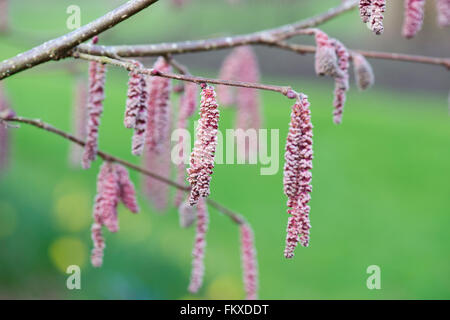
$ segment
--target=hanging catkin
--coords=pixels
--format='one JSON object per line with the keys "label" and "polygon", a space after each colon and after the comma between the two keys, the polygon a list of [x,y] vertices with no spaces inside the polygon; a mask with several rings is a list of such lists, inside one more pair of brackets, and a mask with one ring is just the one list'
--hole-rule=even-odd
{"label": "hanging catkin", "polygon": [[335,79],[334,102],[333,100],[334,110],[333,114],[334,116],[333,121],[337,124],[341,124],[342,120],[343,111],[346,99],[346,93],[349,88],[349,62],[350,56],[345,46],[338,40],[334,40],[333,42],[336,50],[336,54],[338,58],[339,75],[336,76]]}
{"label": "hanging catkin", "polygon": [[133,213],[137,213],[139,209],[137,203],[135,190],[134,186],[129,177],[127,169],[121,165],[108,162],[104,162],[101,167],[97,179],[97,193],[94,206],[93,215],[94,221],[91,230],[91,234],[94,246],[91,256],[91,261],[94,267],[99,267],[102,265],[105,243],[102,232],[102,225],[106,226],[110,232],[117,232],[119,228],[117,208],[119,201],[122,201],[127,208]]}
{"label": "hanging catkin", "polygon": [[446,27],[450,26],[450,0],[436,0],[437,18],[438,25],[441,27]]}
{"label": "hanging catkin", "polygon": [[424,17],[425,4],[425,0],[405,0],[404,5],[404,17],[402,33],[405,38],[411,38],[415,36],[420,30],[422,26]]}
{"label": "hanging catkin", "polygon": [[[73,108],[71,117],[72,123],[72,130],[76,137],[84,141],[86,138],[86,134],[87,116],[88,112],[87,108],[88,90],[86,83],[83,79],[77,79],[74,89],[74,102],[72,108]],[[83,148],[77,144],[70,144],[69,158],[71,166],[75,167],[79,167],[82,159]]]}
{"label": "hanging catkin", "polygon": [[[197,104],[198,88],[197,84],[189,82],[185,84],[184,88],[184,92],[180,99],[178,118],[177,129],[186,129],[188,122],[189,118],[193,115],[196,109]],[[178,143],[179,147],[179,162],[177,166],[177,174],[176,181],[181,185],[185,184],[186,178],[186,170],[185,159],[188,154],[189,150],[184,150],[184,136],[180,135]],[[183,190],[177,189],[175,197],[175,206],[178,207],[181,205],[185,197],[185,194]]]}
{"label": "hanging catkin", "polygon": [[286,243],[284,254],[286,258],[292,258],[296,247],[299,241],[305,247],[309,245],[309,231],[310,227],[309,216],[310,208],[308,204],[310,200],[310,192],[312,191],[311,180],[311,174],[313,154],[312,149],[312,125],[310,119],[310,105],[305,95],[300,94],[292,109],[290,125],[286,143],[285,155],[284,178],[284,191],[288,199],[287,204],[289,217],[288,221]]}
{"label": "hanging catkin", "polygon": [[[105,97],[104,93],[105,79],[105,73],[106,69],[104,64],[93,61],[89,62],[89,80],[88,103],[88,117],[85,148],[83,154],[82,165],[84,169],[88,169],[93,161],[95,160],[98,148],[98,135],[100,120],[103,110],[103,101]],[[94,45],[98,40],[96,36],[93,41]]]}
{"label": "hanging catkin", "polygon": [[383,23],[385,8],[386,10],[386,0],[372,0],[370,17],[369,20],[368,25],[371,30],[377,35],[381,35],[383,33],[384,29]]}
{"label": "hanging catkin", "polygon": [[250,226],[246,223],[242,223],[240,226],[241,253],[241,257],[243,273],[243,278],[246,295],[246,300],[254,300],[258,299],[258,271],[257,264],[256,251],[254,243],[254,235],[253,231]]}
{"label": "hanging catkin", "polygon": [[193,258],[192,265],[191,277],[190,282],[188,289],[191,293],[196,293],[202,285],[205,271],[204,260],[206,245],[206,235],[208,227],[209,219],[208,213],[205,201],[204,199],[199,199],[197,206],[197,225],[194,246],[192,253]]}
{"label": "hanging catkin", "polygon": [[352,57],[354,72],[355,80],[357,85],[360,90],[365,90],[369,88],[374,84],[375,80],[374,74],[372,68],[370,64],[363,55],[353,52]]}
{"label": "hanging catkin", "polygon": [[216,100],[216,94],[213,87],[202,83],[200,110],[200,117],[197,128],[196,139],[190,160],[190,167],[188,170],[188,180],[191,186],[191,191],[189,201],[190,205],[195,205],[201,197],[205,198],[209,196],[210,192],[210,186],[211,176],[214,166],[214,159],[217,143],[217,138],[219,115],[218,106]]}

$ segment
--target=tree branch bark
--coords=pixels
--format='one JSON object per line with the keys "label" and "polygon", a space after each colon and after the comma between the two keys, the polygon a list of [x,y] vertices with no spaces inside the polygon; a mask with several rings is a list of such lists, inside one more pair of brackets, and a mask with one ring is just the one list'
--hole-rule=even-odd
{"label": "tree branch bark", "polygon": [[86,25],[58,38],[46,42],[28,51],[0,63],[0,80],[17,73],[51,60],[58,60],[69,55],[72,49],[81,43],[101,33],[125,20],[159,0],[131,0],[103,16],[93,21]]}
{"label": "tree branch bark", "polygon": [[[118,163],[128,168],[167,184],[172,187],[179,189],[185,192],[190,192],[190,187],[185,185],[180,184],[139,166],[117,157],[102,151],[98,151],[97,155],[101,158],[106,161]],[[24,123],[57,135],[83,147],[85,146],[85,142],[70,134],[38,119],[32,119],[16,116],[12,117],[4,117],[0,118],[0,126],[2,121],[7,122]],[[245,223],[245,219],[239,214],[227,208],[215,200],[208,198],[206,200],[208,204],[228,217],[235,223],[240,224]]]}

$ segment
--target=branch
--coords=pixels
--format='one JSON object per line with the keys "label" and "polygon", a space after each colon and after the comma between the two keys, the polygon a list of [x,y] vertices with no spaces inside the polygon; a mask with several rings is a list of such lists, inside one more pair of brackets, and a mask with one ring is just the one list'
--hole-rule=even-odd
{"label": "branch", "polygon": [[[121,164],[144,175],[149,176],[153,178],[185,192],[190,192],[190,188],[191,187],[179,184],[171,180],[161,176],[153,172],[122,159],[114,156],[102,151],[97,151],[97,155],[104,160]],[[33,126],[55,134],[65,139],[84,147],[85,146],[85,142],[72,135],[38,119],[32,119],[17,116],[13,117],[0,117],[0,126],[2,121],[7,122],[12,122],[28,124]],[[208,204],[230,218],[234,223],[241,224],[246,223],[243,217],[212,199],[208,198],[206,200]]]}
{"label": "branch", "polygon": [[291,37],[297,35],[298,30],[314,27],[340,15],[354,8],[358,5],[359,1],[355,0],[350,0],[344,2],[340,5],[314,17],[303,20],[296,23],[284,25],[279,27],[242,35],[214,38],[201,40],[154,44],[146,45],[128,45],[106,46],[87,44],[81,44],[75,49],[79,52],[114,58],[118,55],[122,57],[133,57],[156,56],[171,54],[182,54],[187,53],[217,50],[252,44],[258,44],[271,45],[275,41],[283,40]]}
{"label": "branch", "polygon": [[67,56],[72,49],[81,43],[101,33],[125,20],[159,0],[131,0],[101,17],[86,25],[58,38],[46,42],[28,51],[0,63],[0,80],[17,73],[51,60],[58,60]]}
{"label": "branch", "polygon": [[[361,50],[357,49],[348,50],[351,52],[356,52],[368,58],[389,60],[411,62],[427,64],[441,65],[450,70],[450,58],[428,57],[429,56],[413,55],[405,54],[374,51]],[[315,53],[316,47],[314,46],[293,44],[282,41],[273,42],[273,46],[292,51],[301,54],[311,53]]]}
{"label": "branch", "polygon": [[217,79],[194,76],[189,74],[178,74],[163,72],[153,69],[140,68],[131,62],[130,61],[120,60],[103,56],[95,56],[93,55],[75,52],[73,55],[74,58],[78,58],[90,61],[95,61],[101,63],[117,66],[125,69],[131,71],[152,76],[157,76],[172,79],[191,82],[199,84],[205,83],[222,85],[240,87],[257,89],[278,92],[291,99],[297,98],[296,92],[289,86],[283,86],[269,85],[257,83],[228,80]]}

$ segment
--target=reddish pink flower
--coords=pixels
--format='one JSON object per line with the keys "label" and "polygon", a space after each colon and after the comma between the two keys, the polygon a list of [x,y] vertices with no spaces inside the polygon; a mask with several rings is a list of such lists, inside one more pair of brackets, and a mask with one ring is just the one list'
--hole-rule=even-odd
{"label": "reddish pink flower", "polygon": [[192,224],[195,220],[195,211],[194,207],[190,206],[188,202],[184,201],[179,205],[178,209],[180,226],[183,228],[187,228],[192,225]]}
{"label": "reddish pink flower", "polygon": [[240,225],[241,243],[241,257],[243,272],[243,278],[246,294],[246,300],[256,300],[258,297],[258,276],[257,263],[256,252],[254,242],[254,236],[253,231],[249,225],[245,223]]}
{"label": "reddish pink flower", "polygon": [[371,14],[371,10],[372,0],[360,0],[359,3],[359,5],[360,15],[363,22],[366,23],[369,21]]}
{"label": "reddish pink flower", "polygon": [[355,80],[359,89],[361,90],[365,90],[369,88],[373,85],[375,80],[372,68],[370,64],[363,55],[353,52],[352,54],[352,58],[354,70]]}
{"label": "reddish pink flower", "polygon": [[322,76],[327,75],[334,77],[339,73],[337,62],[337,58],[335,50],[333,43],[326,33],[318,29],[310,29],[315,35],[316,44],[315,63],[315,69],[317,74]]}
{"label": "reddish pink flower", "polygon": [[120,192],[119,181],[119,177],[113,164],[106,162],[101,167],[97,180],[97,191],[96,202],[94,208],[94,217],[98,216],[101,217],[101,222],[112,232],[118,232],[117,206],[119,201]]}
{"label": "reddish pink flower", "polygon": [[[155,152],[161,152],[163,147],[167,144],[164,142],[170,139],[169,135],[170,129],[170,99],[171,83],[170,79],[156,76],[150,77],[149,84],[148,117],[147,126],[147,144],[148,148],[157,150]],[[152,68],[156,72],[171,72],[171,65],[162,57],[159,57]]]}
{"label": "reddish pink flower", "polygon": [[104,90],[105,80],[105,73],[106,69],[104,64],[91,61],[89,64],[89,85],[88,110],[87,137],[82,162],[82,166],[86,169],[90,167],[91,161],[95,160],[98,148],[98,131],[100,122],[100,118],[103,111]]}
{"label": "reddish pink flower", "polygon": [[[219,79],[226,80],[234,80],[238,77],[239,71],[240,66],[242,65],[241,61],[240,56],[241,51],[238,51],[239,48],[231,51],[231,52],[225,59],[222,64],[219,75]],[[233,87],[222,85],[218,85],[217,90],[218,98],[222,106],[227,106],[231,105],[235,102],[234,89]]]}
{"label": "reddish pink flower", "polygon": [[111,232],[117,232],[119,228],[117,210],[120,199],[128,209],[134,213],[137,213],[139,209],[137,203],[135,189],[129,177],[127,169],[120,165],[107,162],[104,162],[101,167],[97,179],[97,194],[95,198],[94,210],[93,212],[94,222],[91,229],[92,237],[94,245],[91,256],[91,261],[94,267],[98,267],[102,265],[103,255],[103,251],[105,247],[105,242],[102,233],[102,225],[106,226]]}
{"label": "reddish pink flower", "polygon": [[310,119],[310,105],[305,95],[300,94],[297,101],[294,105],[292,110],[290,126],[286,144],[284,174],[284,191],[288,199],[287,203],[289,217],[287,230],[286,245],[284,254],[286,258],[292,258],[294,255],[294,251],[299,241],[305,247],[309,245],[309,231],[310,227],[309,218],[310,207],[308,205],[312,189],[311,182],[311,174],[313,154],[312,149],[312,125]]}
{"label": "reddish pink flower", "polygon": [[188,289],[191,293],[197,293],[203,282],[205,266],[204,265],[204,260],[206,244],[206,234],[208,227],[209,219],[206,204],[204,199],[200,199],[197,204],[197,225],[195,241],[194,246],[192,253],[193,258],[192,265],[191,277],[190,282]]}
{"label": "reddish pink flower", "polygon": [[339,125],[342,121],[342,117],[344,106],[346,99],[346,93],[349,88],[349,75],[348,71],[349,67],[349,60],[350,56],[347,50],[343,44],[337,40],[333,41],[338,59],[339,75],[335,77],[335,81],[334,100],[333,104],[334,106],[334,122]]}
{"label": "reddish pink flower", "polygon": [[[168,179],[170,178],[170,170],[171,168],[169,139],[161,149],[162,151],[158,153],[154,150],[147,148],[145,152],[144,163],[145,168],[158,173],[158,175]],[[169,193],[168,184],[150,176],[146,176],[143,181],[143,189],[146,196],[152,203],[155,209],[159,211],[164,211],[168,204],[168,197]]]}
{"label": "reddish pink flower", "polygon": [[[127,95],[126,107],[124,119],[124,124],[126,128],[135,128],[136,124],[136,117],[137,117],[141,102],[141,96],[144,89],[142,86],[142,82],[141,80],[143,76],[134,70],[133,70],[129,72],[128,90]],[[134,64],[138,67],[142,67],[141,63],[135,60]]]}
{"label": "reddish pink flower", "polygon": [[[261,104],[259,90],[239,87],[237,90],[237,106],[238,108],[235,128],[246,130],[251,129],[259,130],[261,126]],[[244,46],[235,50],[239,50],[239,55],[241,63],[239,70],[239,80],[241,81],[257,83],[260,82],[260,76],[257,58],[250,46]],[[257,145],[257,141],[246,141],[242,144],[238,145],[239,150],[248,157],[250,152],[254,152],[258,150],[250,150],[249,145]]]}
{"label": "reddish pink flower", "polygon": [[[7,123],[0,120],[0,170],[4,169],[7,165],[9,156],[9,136],[7,127]],[[0,117],[5,118],[15,115],[14,111],[10,108],[10,104],[5,94],[3,86],[0,81]]]}
{"label": "reddish pink flower", "polygon": [[119,195],[120,199],[123,203],[131,212],[136,213],[139,211],[139,207],[137,203],[135,188],[129,176],[128,170],[124,167],[120,165],[116,164],[115,167],[118,175],[119,191]]}
{"label": "reddish pink flower", "polygon": [[411,38],[415,36],[420,30],[422,26],[424,17],[425,0],[405,0],[404,5],[405,6],[403,28],[402,33],[405,38]]}
{"label": "reddish pink flower", "polygon": [[146,139],[146,135],[148,116],[147,106],[149,97],[146,86],[147,83],[145,75],[141,75],[140,81],[141,91],[139,99],[138,109],[135,122],[134,133],[132,141],[132,154],[137,155],[141,155],[144,149]]}
{"label": "reddish pink flower", "polygon": [[[86,84],[84,80],[78,79],[74,91],[74,99],[72,117],[72,123],[73,121],[72,129],[76,137],[82,140],[86,140],[87,111],[87,105],[88,89]],[[70,151],[69,155],[70,163],[73,167],[79,166],[81,162],[83,149],[78,144],[72,143],[70,146]]]}
{"label": "reddish pink flower", "polygon": [[371,11],[369,22],[369,26],[372,31],[377,35],[379,35],[383,33],[384,29],[383,23],[385,8],[386,10],[386,0],[372,0]]}
{"label": "reddish pink flower", "polygon": [[441,27],[446,27],[450,26],[450,0],[436,0],[436,4],[438,19],[437,17],[438,25]]}
{"label": "reddish pink flower", "polygon": [[188,180],[191,185],[191,192],[189,200],[190,205],[195,205],[198,201],[200,197],[208,197],[210,193],[210,186],[211,176],[214,166],[214,159],[217,143],[217,138],[219,114],[218,106],[216,100],[216,94],[213,87],[205,84],[202,85],[200,112],[200,118],[198,122],[196,141],[195,140],[194,148],[191,154],[190,167],[188,170]]}
{"label": "reddish pink flower", "polygon": [[[186,129],[188,122],[188,118],[192,116],[194,113],[197,105],[198,87],[195,83],[189,83],[191,82],[185,84],[184,92],[180,99],[180,105],[178,115],[178,120],[177,129]],[[186,180],[186,167],[184,161],[180,161],[180,162],[177,166],[177,183],[184,184]],[[184,191],[177,189],[175,199],[175,206],[178,207],[180,206],[184,199]],[[179,139],[178,143],[180,147],[179,154],[179,159],[184,159],[187,151],[183,149],[183,136],[181,135]]]}
{"label": "reddish pink flower", "polygon": [[91,258],[91,262],[94,267],[101,267],[103,263],[103,258],[104,254],[105,244],[104,238],[102,232],[102,226],[100,222],[97,222],[98,219],[99,221],[99,217],[94,217],[94,222],[91,228],[91,236],[94,244],[94,248],[92,249]]}
{"label": "reddish pink flower", "polygon": [[0,33],[3,33],[8,31],[9,27],[9,0],[0,0]]}

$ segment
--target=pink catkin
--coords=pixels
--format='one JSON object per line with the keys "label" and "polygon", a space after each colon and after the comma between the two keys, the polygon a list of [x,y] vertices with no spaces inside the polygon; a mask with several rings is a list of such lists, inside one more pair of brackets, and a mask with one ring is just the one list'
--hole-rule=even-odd
{"label": "pink catkin", "polygon": [[[170,99],[171,83],[170,79],[154,76],[148,81],[149,85],[148,112],[147,131],[147,147],[159,153],[165,145],[165,141],[169,139],[170,125]],[[159,57],[153,66],[153,70],[161,72],[171,72],[171,65],[162,57]]]}
{"label": "pink catkin", "polygon": [[91,262],[94,267],[101,267],[103,260],[103,252],[105,247],[105,243],[102,232],[102,225],[106,226],[110,232],[117,232],[119,228],[118,219],[117,208],[119,201],[122,201],[127,208],[133,213],[137,213],[139,210],[136,199],[136,195],[134,186],[130,179],[126,168],[118,164],[113,164],[108,162],[104,162],[100,169],[97,179],[97,196],[96,194],[93,214],[94,222],[91,229],[91,235],[94,245],[91,255]]}
{"label": "pink catkin", "polygon": [[8,31],[9,27],[9,1],[11,0],[0,0],[0,33],[4,33]]}
{"label": "pink catkin", "polygon": [[[136,118],[138,114],[141,101],[141,96],[143,91],[141,79],[142,79],[142,75],[134,71],[130,71],[129,76],[127,96],[126,104],[126,108],[124,118],[124,124],[126,128],[135,128],[136,124]],[[143,67],[139,62],[135,61],[135,65],[138,67]]]}
{"label": "pink catkin", "polygon": [[[81,140],[85,140],[86,136],[87,113],[87,109],[88,89],[86,84],[84,80],[79,79],[76,83],[74,90],[74,99],[72,117],[72,129],[76,137],[80,138]],[[69,156],[70,164],[74,167],[79,166],[82,159],[83,148],[74,143],[70,145],[70,151]]]}
{"label": "pink catkin", "polygon": [[194,246],[192,253],[193,258],[192,265],[191,277],[190,282],[188,289],[191,293],[197,293],[202,285],[203,281],[205,268],[204,264],[204,260],[206,244],[206,235],[208,227],[209,219],[206,204],[204,199],[200,199],[197,204],[197,225]]}
{"label": "pink catkin", "polygon": [[[143,181],[143,187],[144,193],[151,202],[156,210],[160,211],[164,211],[168,204],[168,195],[169,193],[168,184],[149,176],[146,176]],[[167,141],[163,149],[162,147],[162,152],[157,153],[153,150],[145,149],[144,166],[150,170],[157,172],[161,176],[167,179],[170,179],[171,160],[170,162],[170,149],[169,145],[170,141]]]}
{"label": "pink catkin", "polygon": [[411,38],[415,36],[420,30],[422,26],[424,17],[425,4],[425,0],[405,0],[404,5],[404,20],[403,24],[402,35],[407,38]]}
{"label": "pink catkin", "polygon": [[[241,65],[240,53],[243,52],[238,50],[239,48],[232,51],[225,59],[222,64],[219,75],[219,79],[226,80],[236,80],[239,73],[239,69]],[[232,86],[218,85],[217,88],[217,93],[219,101],[223,106],[227,106],[231,105],[235,102],[234,89]]]}
{"label": "pink catkin", "polygon": [[384,29],[383,23],[385,8],[386,10],[386,0],[372,0],[370,17],[369,20],[369,26],[372,31],[377,35],[379,35],[383,33]]}
{"label": "pink catkin", "polygon": [[182,228],[186,228],[190,227],[195,220],[195,208],[189,205],[189,204],[186,200],[179,205],[178,209],[179,217],[179,221],[180,225]]}
{"label": "pink catkin", "polygon": [[[0,122],[0,170],[2,170],[8,165],[9,151],[9,136],[6,122]],[[0,83],[0,116],[5,118],[10,116],[14,116],[15,114],[10,107],[10,103],[6,96],[2,83]]]}
{"label": "pink catkin", "polygon": [[217,138],[219,115],[218,106],[216,100],[216,94],[213,87],[203,83],[202,87],[200,109],[200,117],[197,128],[196,139],[190,160],[190,167],[188,170],[188,180],[191,185],[191,191],[189,201],[191,206],[196,204],[200,197],[207,198],[210,193],[210,186],[211,176],[214,166],[214,159],[217,143]]}
{"label": "pink catkin", "polygon": [[348,73],[350,55],[344,45],[338,40],[334,40],[333,42],[335,46],[338,59],[339,75],[335,77],[335,82],[334,99],[333,103],[334,107],[334,119],[333,119],[336,124],[341,124],[342,120],[343,111],[346,99],[346,93],[349,88],[349,71]]}
{"label": "pink catkin", "polygon": [[[144,161],[144,167],[159,173],[162,177],[170,178],[170,137],[171,121],[170,98],[171,84],[170,79],[154,76],[147,80],[149,97],[147,107],[147,123],[146,146]],[[161,211],[166,208],[168,201],[168,188],[167,184],[151,177],[146,176],[143,183],[144,192],[151,201],[156,209]],[[152,68],[157,72],[171,72],[171,67],[163,57],[159,57]]]}
{"label": "pink catkin", "polygon": [[352,53],[352,58],[354,70],[355,80],[357,85],[360,90],[365,90],[369,88],[374,84],[375,80],[374,74],[371,66],[364,56],[355,52]]}
{"label": "pink catkin", "polygon": [[446,27],[450,26],[450,0],[436,0],[437,18],[438,25],[441,27]]}
{"label": "pink catkin", "polygon": [[120,198],[119,176],[113,164],[107,162],[102,165],[98,178],[97,187],[97,193],[95,211],[98,211],[101,218],[102,223],[107,227],[110,232],[118,232],[117,206]]}
{"label": "pink catkin", "polygon": [[97,194],[95,200],[93,218],[94,216],[94,222],[91,229],[91,235],[94,245],[91,255],[91,262],[94,267],[101,267],[103,260],[103,253],[105,246],[105,242],[102,233],[102,225],[108,225],[111,231],[117,231],[118,225],[113,221],[117,221],[117,207],[119,192],[117,177],[112,164],[105,162],[101,168],[97,178]]}
{"label": "pink catkin", "polygon": [[134,134],[132,140],[132,155],[141,155],[143,152],[146,140],[146,135],[148,116],[148,112],[147,108],[149,96],[147,90],[147,83],[145,75],[141,75],[140,82],[141,89],[141,93],[139,98],[138,111],[136,117],[135,123]]}
{"label": "pink catkin", "polygon": [[366,23],[369,21],[371,14],[371,10],[372,0],[360,0],[359,3],[359,5],[360,15],[363,22]]}
{"label": "pink catkin", "polygon": [[[246,130],[251,129],[259,130],[261,126],[261,103],[258,90],[246,88],[237,88],[237,106],[238,108],[235,128]],[[241,81],[258,83],[260,80],[259,68],[257,58],[251,47],[247,46],[237,48],[239,55],[240,66],[239,71],[239,80]],[[256,140],[254,144],[250,141],[245,141],[244,145],[237,145],[241,149],[248,158],[250,152],[257,152],[257,150],[249,150],[249,145],[258,145]]]}
{"label": "pink catkin", "polygon": [[310,105],[305,95],[301,94],[298,99],[292,110],[290,126],[286,144],[284,174],[284,191],[288,199],[287,204],[289,217],[288,221],[286,243],[284,254],[286,258],[292,258],[298,242],[303,246],[307,247],[309,244],[309,231],[310,227],[309,216],[310,208],[308,204],[310,200],[310,192],[312,191],[311,180],[311,174],[313,154],[312,149],[312,125],[310,119]]}
{"label": "pink catkin", "polygon": [[88,117],[86,143],[83,155],[82,163],[83,169],[89,169],[91,162],[95,160],[98,147],[98,133],[101,115],[103,111],[103,101],[105,97],[104,93],[105,77],[105,73],[106,69],[104,64],[91,61],[89,64],[89,81],[88,104]]}
{"label": "pink catkin", "polygon": [[137,203],[136,194],[134,185],[130,179],[128,171],[126,168],[120,165],[116,164],[115,166],[118,176],[119,189],[119,193],[120,199],[123,203],[131,212],[136,213],[139,211],[139,207]]}
{"label": "pink catkin", "polygon": [[315,55],[315,70],[317,74],[322,76],[326,75],[335,77],[339,72],[336,53],[332,42],[327,35],[327,34],[320,30],[316,29],[310,29],[315,34],[316,46],[317,47]]}
{"label": "pink catkin", "polygon": [[[177,129],[186,129],[188,123],[188,119],[194,114],[197,105],[198,87],[195,83],[186,83],[184,88],[184,92],[180,99],[180,105],[178,114],[178,118]],[[183,145],[184,140],[181,134],[178,143],[180,147],[179,154],[179,158],[180,162],[177,166],[177,174],[176,181],[181,185],[185,183],[186,177],[186,168],[184,160],[188,150],[184,150]],[[177,189],[175,197],[175,206],[178,207],[180,206],[184,199],[184,191]]]}
{"label": "pink catkin", "polygon": [[253,231],[249,225],[245,223],[240,225],[241,245],[241,257],[243,272],[243,278],[246,294],[246,300],[256,300],[258,297],[258,276],[257,263],[256,252],[254,242],[254,236]]}

